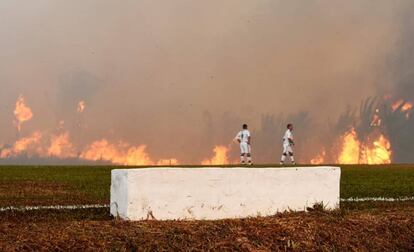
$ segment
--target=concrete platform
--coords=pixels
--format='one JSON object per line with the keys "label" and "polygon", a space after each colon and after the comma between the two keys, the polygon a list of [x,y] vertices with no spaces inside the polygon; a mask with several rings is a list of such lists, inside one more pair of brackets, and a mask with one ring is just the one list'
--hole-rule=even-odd
{"label": "concrete platform", "polygon": [[302,211],[316,203],[323,203],[327,209],[334,209],[339,207],[340,197],[340,179],[341,171],[339,167],[303,167],[281,168],[166,168],[120,169],[112,170],[111,199],[111,214],[122,219],[135,221],[148,219],[167,220],[210,220],[264,216],[268,216],[285,211]]}

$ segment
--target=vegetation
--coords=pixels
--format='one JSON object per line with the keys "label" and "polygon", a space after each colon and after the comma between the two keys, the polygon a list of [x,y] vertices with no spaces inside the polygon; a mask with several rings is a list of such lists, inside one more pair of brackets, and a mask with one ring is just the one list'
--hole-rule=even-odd
{"label": "vegetation", "polygon": [[[64,167],[42,166],[43,167],[27,166],[2,166],[0,169],[0,206],[46,205],[55,204],[105,204],[109,203],[110,185],[111,170],[118,167],[98,166],[87,166],[83,167],[77,166],[72,167],[68,166]],[[378,165],[373,166],[363,165],[348,165],[342,167],[341,190],[341,198],[387,197],[395,198],[408,197],[414,197],[414,165]]]}
{"label": "vegetation", "polygon": [[[110,218],[109,208],[69,210],[40,210],[27,212],[13,211],[0,212],[0,251],[43,250],[65,251],[70,250],[159,251],[187,251],[224,250],[233,251],[322,250],[356,250],[413,251],[414,229],[414,202],[343,202],[339,211],[325,212],[322,207],[316,207],[305,213],[283,213],[272,217],[214,221],[159,221],[126,222]],[[94,204],[109,204],[110,173],[115,167],[24,167],[2,166],[0,170],[0,207],[8,206]],[[368,166],[342,166],[341,198],[382,197],[414,197],[414,165]]]}

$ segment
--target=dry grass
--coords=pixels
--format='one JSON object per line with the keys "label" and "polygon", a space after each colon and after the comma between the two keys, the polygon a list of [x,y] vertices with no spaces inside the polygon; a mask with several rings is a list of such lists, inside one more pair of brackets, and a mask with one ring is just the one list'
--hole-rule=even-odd
{"label": "dry grass", "polygon": [[92,214],[87,214],[85,210],[74,212],[43,211],[32,214],[9,212],[0,215],[0,250],[55,250],[59,251],[74,250],[112,250],[123,251],[127,250],[144,251],[195,251],[218,250],[236,251],[317,250],[325,251],[340,250],[354,250],[409,251],[414,249],[414,206],[409,206],[381,210],[363,210],[331,213],[320,211],[316,211],[308,213],[294,213],[280,214],[273,217],[235,220],[211,221],[171,221],[163,222],[155,221],[133,222],[126,222],[110,219],[106,210],[97,210]]}
{"label": "dry grass", "polygon": [[[9,211],[0,213],[0,251],[44,250],[65,251],[69,250],[162,251],[206,251],[210,250],[245,251],[275,251],[279,250],[314,251],[346,251],[350,250],[365,251],[414,251],[414,202],[346,202],[341,205],[342,212],[325,213],[320,205],[310,209],[308,213],[294,213],[280,214],[274,217],[216,221],[197,221],[193,222],[179,221],[160,222],[156,221],[126,222],[112,219],[109,215],[108,209],[70,210],[45,210],[25,212],[17,212]],[[113,167],[0,167],[0,206],[96,204],[109,202],[110,171]],[[352,166],[342,167],[341,197],[393,197],[414,196],[414,166],[396,166]]]}
{"label": "dry grass", "polygon": [[25,206],[48,205],[56,205],[63,204],[65,205],[76,204],[88,203],[91,199],[87,194],[80,191],[74,190],[72,186],[66,183],[62,183],[46,181],[6,181],[1,183],[0,184],[0,206]]}

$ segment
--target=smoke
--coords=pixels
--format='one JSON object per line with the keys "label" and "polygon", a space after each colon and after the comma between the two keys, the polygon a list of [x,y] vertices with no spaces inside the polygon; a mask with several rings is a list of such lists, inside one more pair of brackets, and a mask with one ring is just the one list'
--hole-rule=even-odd
{"label": "smoke", "polygon": [[414,31],[414,16],[412,15],[414,8],[414,3],[410,2],[406,9],[401,11],[400,17],[397,18],[400,22],[399,30],[396,41],[394,45],[394,49],[389,55],[386,61],[389,75],[388,83],[382,84],[383,90],[387,90],[389,94],[408,101],[414,101],[414,70],[412,66],[414,63],[414,47],[412,35]]}
{"label": "smoke", "polygon": [[[413,4],[411,0],[289,1],[262,0],[258,1],[196,1],[186,0],[170,1],[146,0],[118,2],[111,0],[65,1],[48,0],[23,4],[13,0],[5,0],[0,3],[0,31],[2,38],[0,45],[0,119],[0,145],[11,145],[17,140],[13,120],[14,105],[18,96],[23,94],[36,116],[28,123],[23,125],[21,134],[27,136],[37,130],[61,133],[60,121],[69,133],[74,147],[79,150],[91,143],[105,139],[111,142],[127,142],[134,146],[145,145],[153,160],[173,157],[184,163],[198,163],[211,155],[215,145],[228,146],[243,122],[248,124],[253,133],[254,152],[257,162],[275,162],[280,158],[281,138],[287,122],[294,123],[298,143],[296,151],[300,162],[308,160],[352,125],[357,125],[358,135],[368,134],[371,117],[385,96],[412,101],[414,97],[413,79],[414,47],[412,35],[414,31]],[[388,123],[387,131],[397,152],[408,153],[414,145],[406,140],[399,142],[411,131],[402,129],[403,121],[390,119],[392,115],[381,109],[381,114]],[[360,102],[369,97],[378,97],[373,104],[360,107]],[[230,160],[237,160],[238,146],[231,145]],[[83,100],[86,106],[84,113],[77,113],[77,106]],[[406,153],[397,160],[412,161]],[[396,136],[395,130],[405,132]]]}

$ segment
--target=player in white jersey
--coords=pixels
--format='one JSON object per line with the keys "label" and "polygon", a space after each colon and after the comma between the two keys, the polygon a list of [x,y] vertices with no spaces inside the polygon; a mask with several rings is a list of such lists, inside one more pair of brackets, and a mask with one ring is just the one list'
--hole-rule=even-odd
{"label": "player in white jersey", "polygon": [[243,124],[243,128],[242,131],[239,132],[235,138],[240,144],[241,154],[241,164],[245,164],[245,158],[247,158],[247,161],[249,165],[252,165],[251,150],[251,145],[250,147],[251,141],[251,135],[246,124]]}
{"label": "player in white jersey", "polygon": [[285,161],[287,156],[289,155],[291,159],[292,164],[296,164],[294,159],[293,152],[294,141],[293,138],[293,126],[292,124],[288,124],[287,127],[287,129],[283,138],[283,153],[282,155],[280,164],[283,165]]}

